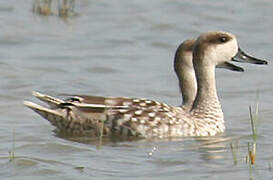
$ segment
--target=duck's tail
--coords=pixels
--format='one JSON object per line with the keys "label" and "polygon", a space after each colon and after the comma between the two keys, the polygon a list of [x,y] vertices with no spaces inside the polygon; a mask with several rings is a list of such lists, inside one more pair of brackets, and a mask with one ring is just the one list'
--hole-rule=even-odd
{"label": "duck's tail", "polygon": [[34,103],[29,101],[24,101],[24,105],[28,107],[46,119],[53,125],[59,128],[62,128],[62,123],[63,125],[66,118],[65,119],[65,114],[57,111],[57,110],[47,108]]}
{"label": "duck's tail", "polygon": [[79,113],[77,108],[73,104],[54,97],[49,96],[38,92],[33,92],[33,95],[42,101],[47,103],[50,107],[46,107],[29,101],[24,101],[23,104],[37,113],[44,118],[48,120],[51,124],[57,128],[57,130],[63,133],[70,134],[90,135],[92,136],[96,134],[97,132],[96,128],[98,121],[96,118],[89,118],[85,116],[85,113]]}

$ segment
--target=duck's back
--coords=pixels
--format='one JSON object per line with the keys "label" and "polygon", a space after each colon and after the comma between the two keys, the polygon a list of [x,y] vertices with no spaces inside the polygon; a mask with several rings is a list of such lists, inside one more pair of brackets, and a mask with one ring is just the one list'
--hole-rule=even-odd
{"label": "duck's back", "polygon": [[117,97],[111,98],[92,96],[75,96],[64,101],[50,96],[39,93],[36,93],[35,96],[49,104],[51,108],[47,108],[30,102],[25,102],[25,104],[45,118],[60,131],[69,134],[79,134],[92,136],[101,134],[103,128],[103,134],[107,136],[130,136],[150,138],[154,137],[161,138],[167,137],[190,136],[195,135],[193,122],[189,117],[189,113],[180,107],[175,107],[162,103],[148,99],[130,98]]}

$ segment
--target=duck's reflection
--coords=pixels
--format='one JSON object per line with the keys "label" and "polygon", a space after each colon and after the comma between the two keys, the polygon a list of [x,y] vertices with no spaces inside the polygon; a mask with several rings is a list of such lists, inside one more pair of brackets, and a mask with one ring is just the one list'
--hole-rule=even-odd
{"label": "duck's reflection", "polygon": [[215,136],[213,137],[197,137],[195,138],[198,143],[199,141],[198,150],[201,155],[201,159],[206,160],[211,160],[222,159],[226,158],[224,156],[225,152],[229,151],[230,148],[232,152],[233,159],[236,158],[236,149],[238,149],[238,141],[241,137],[232,137],[224,136]]}

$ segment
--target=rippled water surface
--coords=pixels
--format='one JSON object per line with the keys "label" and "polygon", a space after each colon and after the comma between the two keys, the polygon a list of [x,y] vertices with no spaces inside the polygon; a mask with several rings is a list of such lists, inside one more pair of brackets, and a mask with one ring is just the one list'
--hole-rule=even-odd
{"label": "rippled water surface", "polygon": [[[0,179],[146,179],[249,179],[271,179],[273,164],[273,122],[273,82],[272,78],[273,2],[268,0],[218,1],[214,0],[210,1],[198,0],[193,1],[141,0],[132,0],[128,1],[114,0],[109,1],[103,0],[96,1],[80,0],[75,2],[75,11],[80,15],[64,19],[60,18],[55,15],[46,17],[33,14],[31,10],[33,1],[29,0],[21,1],[10,0],[0,2],[0,115]],[[201,33],[209,30],[223,30],[236,34],[242,49],[251,54],[269,60],[269,66],[257,66],[246,64],[239,64],[247,70],[243,73],[232,72],[221,69],[217,70],[217,86],[225,115],[227,130],[225,134],[210,138],[186,138],[157,141],[105,142],[99,149],[97,140],[89,138],[63,138],[54,133],[54,129],[47,121],[22,105],[23,100],[34,100],[30,92],[36,90],[55,95],[62,93],[75,93],[114,96],[145,97],[175,105],[181,103],[177,80],[173,71],[173,59],[176,48],[183,40],[196,37]],[[259,119],[256,163],[251,167],[247,164],[248,144],[252,142],[251,129],[248,106],[256,103],[258,93]],[[15,158],[9,162],[9,151],[15,152]]]}

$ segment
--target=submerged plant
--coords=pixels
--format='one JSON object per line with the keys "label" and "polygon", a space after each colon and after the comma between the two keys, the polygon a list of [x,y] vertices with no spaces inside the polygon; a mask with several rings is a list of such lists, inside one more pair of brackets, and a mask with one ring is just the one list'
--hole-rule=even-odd
{"label": "submerged plant", "polygon": [[9,160],[10,162],[14,160],[15,158],[15,129],[13,129],[12,145],[12,149],[10,150],[9,151]]}
{"label": "submerged plant", "polygon": [[231,143],[230,142],[231,153],[232,151],[233,163],[235,165],[237,165],[238,161],[237,157],[236,150],[238,150],[238,142],[237,144]]}

